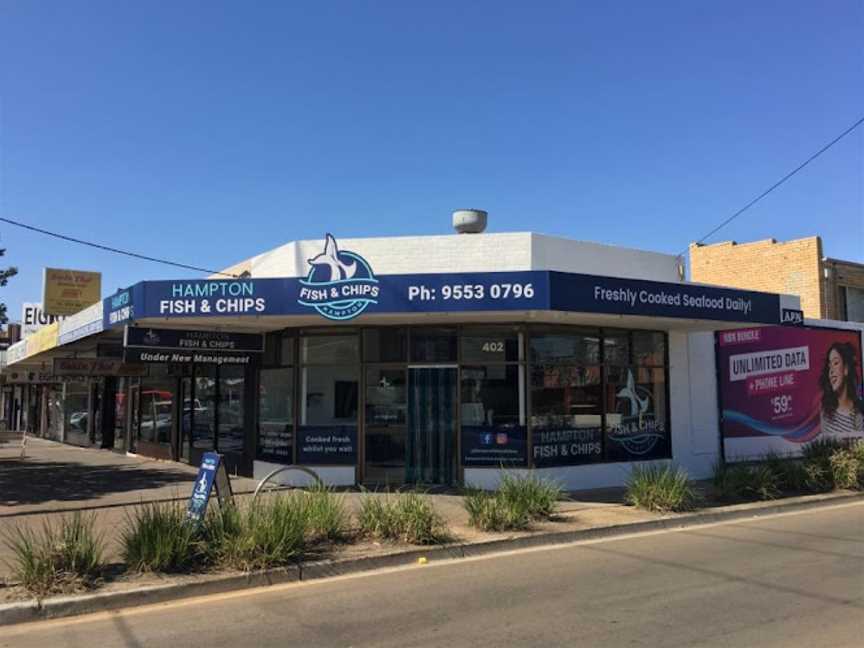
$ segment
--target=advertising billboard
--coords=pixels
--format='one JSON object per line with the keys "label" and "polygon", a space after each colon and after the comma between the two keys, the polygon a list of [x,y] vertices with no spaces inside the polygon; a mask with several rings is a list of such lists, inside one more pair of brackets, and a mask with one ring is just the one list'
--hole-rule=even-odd
{"label": "advertising billboard", "polygon": [[792,455],[800,453],[803,445],[816,439],[851,439],[864,437],[864,406],[862,402],[862,354],[860,333],[854,330],[796,327],[763,327],[717,332],[717,355],[722,415],[721,424],[726,459],[731,461],[755,458],[768,452]]}
{"label": "advertising billboard", "polygon": [[44,268],[43,297],[43,311],[48,314],[65,316],[72,315],[101,300],[101,273],[67,269]]}

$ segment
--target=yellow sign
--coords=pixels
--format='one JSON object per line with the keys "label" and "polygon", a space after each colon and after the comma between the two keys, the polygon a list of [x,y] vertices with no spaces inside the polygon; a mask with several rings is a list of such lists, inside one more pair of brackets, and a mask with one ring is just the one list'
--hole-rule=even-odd
{"label": "yellow sign", "polygon": [[63,269],[45,268],[44,273],[43,303],[42,308],[43,312],[50,315],[67,316],[72,315],[95,303],[101,299],[101,273]]}
{"label": "yellow sign", "polygon": [[59,322],[55,322],[37,330],[26,339],[26,355],[28,358],[36,354],[52,349],[58,345],[59,326]]}

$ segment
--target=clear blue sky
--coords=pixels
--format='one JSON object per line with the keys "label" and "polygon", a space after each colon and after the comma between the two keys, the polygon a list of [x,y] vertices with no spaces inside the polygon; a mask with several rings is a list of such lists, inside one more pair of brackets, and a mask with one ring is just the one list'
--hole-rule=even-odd
{"label": "clear blue sky", "polygon": [[[0,0],[0,214],[49,229],[207,267],[220,268],[293,239],[319,238],[328,230],[340,237],[449,233],[449,211],[471,205],[490,210],[491,231],[527,230],[670,253],[679,252],[864,114],[864,3],[858,0],[752,2],[383,2],[60,2]],[[864,261],[864,128],[859,130],[712,240],[791,239],[820,233],[828,256]],[[106,293],[139,280],[197,275],[55,241],[0,224],[0,243],[21,273],[0,294],[14,319],[20,315],[20,302],[39,299],[43,265],[102,270]]]}

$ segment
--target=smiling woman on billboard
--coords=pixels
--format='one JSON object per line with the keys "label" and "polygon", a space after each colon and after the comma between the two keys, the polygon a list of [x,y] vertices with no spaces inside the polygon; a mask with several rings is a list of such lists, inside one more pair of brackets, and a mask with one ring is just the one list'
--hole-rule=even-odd
{"label": "smiling woman on billboard", "polygon": [[820,384],[822,391],[821,420],[822,437],[842,438],[860,435],[864,430],[864,407],[858,395],[856,380],[857,373],[855,351],[851,344],[836,342],[829,347],[820,378]]}

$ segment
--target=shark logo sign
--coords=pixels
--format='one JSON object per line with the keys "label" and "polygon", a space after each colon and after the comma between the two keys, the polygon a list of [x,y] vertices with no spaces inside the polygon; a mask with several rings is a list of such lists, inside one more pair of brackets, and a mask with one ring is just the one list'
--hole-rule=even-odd
{"label": "shark logo sign", "polygon": [[338,321],[349,320],[361,314],[371,304],[376,304],[379,293],[379,285],[367,261],[356,253],[339,249],[335,237],[327,233],[323,252],[309,259],[310,270],[306,278],[301,280],[298,301],[300,305],[312,308],[325,318]]}
{"label": "shark logo sign", "polygon": [[652,395],[646,388],[637,385],[632,370],[628,370],[626,384],[616,394],[618,406],[617,423],[612,423],[609,438],[616,443],[621,445],[630,455],[640,456],[648,454],[654,449],[658,442],[664,438],[665,426],[664,422],[656,418],[652,405]]}

